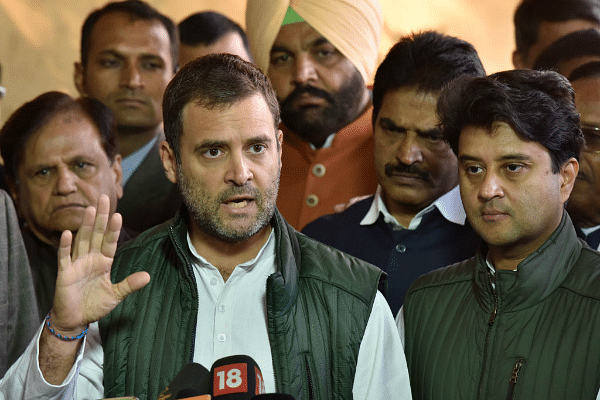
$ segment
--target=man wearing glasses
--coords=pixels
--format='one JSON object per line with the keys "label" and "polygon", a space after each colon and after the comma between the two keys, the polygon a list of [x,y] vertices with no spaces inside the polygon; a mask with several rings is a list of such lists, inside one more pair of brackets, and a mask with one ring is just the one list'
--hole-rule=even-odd
{"label": "man wearing glasses", "polygon": [[575,92],[576,106],[581,116],[581,124],[586,144],[580,156],[580,169],[572,192],[567,205],[567,209],[578,231],[579,236],[585,239],[592,248],[598,250],[600,243],[600,62],[594,61],[583,65],[574,70],[569,77]]}

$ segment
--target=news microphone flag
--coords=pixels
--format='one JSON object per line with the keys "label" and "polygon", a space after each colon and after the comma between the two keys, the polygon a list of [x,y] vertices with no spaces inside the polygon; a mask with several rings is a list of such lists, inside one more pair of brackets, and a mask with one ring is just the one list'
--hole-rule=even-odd
{"label": "news microphone flag", "polygon": [[212,395],[214,399],[225,400],[250,400],[253,396],[265,393],[265,388],[262,374],[258,365],[251,357],[244,355],[235,355],[223,358],[214,362],[211,368],[211,375],[213,379],[212,386]]}

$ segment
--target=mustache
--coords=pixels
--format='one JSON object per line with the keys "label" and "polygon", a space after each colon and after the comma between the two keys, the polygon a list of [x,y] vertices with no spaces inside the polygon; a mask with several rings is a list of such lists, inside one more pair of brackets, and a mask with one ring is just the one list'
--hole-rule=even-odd
{"label": "mustache", "polygon": [[220,193],[216,199],[218,203],[220,203],[231,197],[239,195],[245,195],[249,197],[252,197],[255,201],[259,202],[263,201],[261,195],[258,189],[249,185],[242,186],[234,186],[227,189]]}
{"label": "mustache", "polygon": [[429,180],[429,172],[421,168],[414,164],[407,165],[401,163],[397,164],[385,164],[385,176],[391,177],[395,175],[404,174],[416,175],[421,179],[425,180]]}
{"label": "mustache", "polygon": [[335,104],[335,98],[330,94],[324,90],[308,85],[302,85],[295,88],[282,103],[282,108],[288,107],[299,97],[304,94],[308,94],[313,96],[318,97],[324,98],[327,102],[331,104]]}

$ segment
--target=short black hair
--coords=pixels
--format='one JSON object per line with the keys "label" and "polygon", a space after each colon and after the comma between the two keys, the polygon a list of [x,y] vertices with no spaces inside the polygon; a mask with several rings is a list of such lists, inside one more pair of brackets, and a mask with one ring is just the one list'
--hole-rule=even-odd
{"label": "short black hair", "polygon": [[514,70],[501,72],[485,77],[472,78],[468,77],[460,78],[443,89],[438,100],[437,110],[444,137],[458,156],[458,145],[461,132],[465,127],[474,126],[493,132],[495,122],[505,122],[523,139],[539,143],[549,151],[552,162],[553,173],[558,173],[562,165],[571,158],[579,159],[580,152],[584,142],[583,134],[580,128],[580,117],[575,106],[573,89],[567,79],[554,71]]}
{"label": "short black hair", "polygon": [[418,91],[429,92],[439,92],[444,85],[461,76],[485,76],[485,70],[474,47],[469,43],[460,39],[433,31],[427,31],[411,34],[400,39],[390,50],[376,72],[373,88],[373,123],[374,125],[385,95],[388,91],[406,87],[416,86]]}
{"label": "short black hair", "polygon": [[242,39],[245,48],[248,54],[250,54],[248,39],[246,33],[241,26],[226,16],[217,12],[211,11],[206,11],[193,14],[189,16],[179,23],[178,27],[179,31],[180,43],[190,46],[202,45],[207,46],[211,45],[226,35],[232,32],[238,34]]}
{"label": "short black hair", "polygon": [[164,26],[167,31],[169,36],[172,61],[174,72],[177,70],[179,54],[179,36],[177,27],[173,21],[148,4],[140,0],[126,0],[107,3],[104,7],[94,10],[86,19],[82,27],[80,50],[81,62],[84,68],[87,64],[89,54],[92,30],[100,18],[106,14],[118,12],[129,15],[133,21],[138,20],[150,21],[157,20]]}
{"label": "short black hair", "polygon": [[600,31],[593,29],[586,29],[588,30],[577,31],[569,34],[557,40],[545,49],[538,57],[534,64],[533,69],[540,70],[557,70],[560,63],[576,58],[586,56],[600,56]]}
{"label": "short black hair", "polygon": [[539,35],[539,26],[542,21],[554,22],[560,22],[578,19],[590,21],[600,24],[600,2],[597,0],[523,0],[515,11],[514,18],[516,50],[518,53],[526,57],[531,47],[538,41]]}
{"label": "short black hair", "polygon": [[186,105],[192,103],[210,109],[216,108],[224,109],[255,94],[260,94],[265,100],[273,117],[274,127],[278,127],[280,116],[278,101],[275,92],[266,76],[253,64],[245,61],[237,55],[225,54],[209,54],[189,62],[176,74],[166,88],[163,99],[163,117],[166,140],[175,153],[176,161],[180,164],[180,138],[183,132],[183,111]]}
{"label": "short black hair", "polygon": [[568,78],[571,83],[579,79],[591,77],[600,77],[600,61],[594,61],[583,64],[572,71]]}
{"label": "short black hair", "polygon": [[26,103],[16,110],[8,119],[0,131],[0,153],[5,162],[5,169],[7,180],[13,184],[17,184],[18,169],[23,157],[28,140],[55,116],[68,112],[77,112],[87,117],[95,125],[99,132],[101,144],[110,162],[114,162],[118,150],[116,136],[116,125],[112,111],[101,102],[93,98],[85,97],[75,99],[64,93],[54,91],[45,93]]}

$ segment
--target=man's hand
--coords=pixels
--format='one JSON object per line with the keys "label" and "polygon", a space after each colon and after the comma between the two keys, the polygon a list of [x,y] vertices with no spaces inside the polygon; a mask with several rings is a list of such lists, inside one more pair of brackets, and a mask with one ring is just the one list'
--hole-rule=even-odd
{"label": "man's hand", "polygon": [[63,231],[58,252],[58,273],[53,307],[50,322],[54,329],[64,336],[73,336],[79,334],[89,323],[97,321],[109,313],[128,295],[144,287],[150,279],[148,272],[139,272],[131,275],[121,282],[112,285],[110,278],[110,272],[122,223],[121,215],[116,213],[110,216],[110,201],[105,194],[99,198],[97,210],[93,207],[88,207],[85,212],[81,226],[73,243],[71,231]]}

